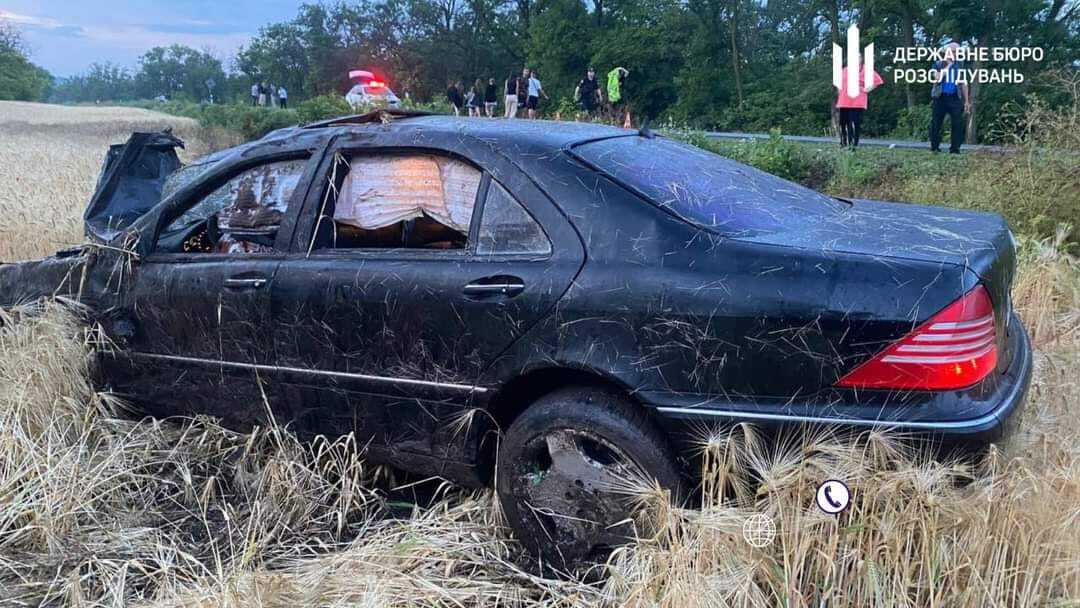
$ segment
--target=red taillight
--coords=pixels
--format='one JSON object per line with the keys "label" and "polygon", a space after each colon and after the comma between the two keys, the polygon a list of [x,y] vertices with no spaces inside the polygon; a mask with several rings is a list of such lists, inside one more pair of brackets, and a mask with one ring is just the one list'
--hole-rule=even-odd
{"label": "red taillight", "polygon": [[374,88],[380,88],[385,87],[385,83],[380,81],[374,80],[373,80],[369,82],[368,81],[367,86]]}
{"label": "red taillight", "polygon": [[993,371],[997,363],[996,333],[992,303],[984,287],[980,285],[936,314],[909,334],[859,366],[839,380],[838,386],[854,388],[926,390],[945,390],[965,388],[977,383]]}

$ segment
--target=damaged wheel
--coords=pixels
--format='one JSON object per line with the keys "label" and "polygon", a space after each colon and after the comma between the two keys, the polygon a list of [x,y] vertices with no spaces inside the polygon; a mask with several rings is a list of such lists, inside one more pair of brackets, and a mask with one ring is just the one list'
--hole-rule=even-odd
{"label": "damaged wheel", "polygon": [[514,421],[503,437],[499,448],[496,488],[504,513],[520,541],[537,556],[556,567],[568,567],[586,561],[602,559],[610,549],[627,541],[638,533],[633,511],[641,496],[654,488],[656,482],[677,494],[680,478],[673,455],[664,438],[642,409],[614,392],[605,389],[575,387],[557,391],[539,399]]}

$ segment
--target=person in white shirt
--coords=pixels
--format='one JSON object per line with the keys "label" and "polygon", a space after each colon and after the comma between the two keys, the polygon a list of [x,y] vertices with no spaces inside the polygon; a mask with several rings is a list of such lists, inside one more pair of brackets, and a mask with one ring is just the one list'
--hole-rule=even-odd
{"label": "person in white shirt", "polygon": [[250,93],[253,106],[258,105],[259,87],[258,82],[251,85]]}
{"label": "person in white shirt", "polygon": [[546,99],[550,99],[543,89],[540,81],[537,77],[535,70],[530,74],[528,81],[528,94],[526,102],[526,107],[528,111],[528,118],[533,119],[537,118],[537,111],[540,97],[542,96]]}
{"label": "person in white shirt", "polygon": [[284,86],[279,86],[277,93],[279,101],[279,107],[282,109],[287,109],[287,105],[288,95],[287,91]]}

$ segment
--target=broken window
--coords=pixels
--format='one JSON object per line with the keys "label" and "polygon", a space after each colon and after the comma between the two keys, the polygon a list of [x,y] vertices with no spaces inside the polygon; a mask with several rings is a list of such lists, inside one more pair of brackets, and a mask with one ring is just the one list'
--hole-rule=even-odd
{"label": "broken window", "polygon": [[270,163],[250,169],[236,176],[197,202],[175,220],[163,231],[158,243],[158,251],[174,252],[261,253],[272,251],[278,229],[308,161],[301,159]]}
{"label": "broken window", "polygon": [[551,244],[541,227],[513,197],[498,183],[492,180],[490,184],[481,220],[477,245],[477,253],[489,255],[504,254],[534,254],[543,255],[551,252]]}
{"label": "broken window", "polygon": [[322,217],[324,222],[332,216],[333,234],[320,239],[319,246],[339,248],[398,248],[461,249],[465,247],[482,174],[478,169],[460,160],[431,154],[356,156],[347,161],[347,172],[336,191],[333,212]]}

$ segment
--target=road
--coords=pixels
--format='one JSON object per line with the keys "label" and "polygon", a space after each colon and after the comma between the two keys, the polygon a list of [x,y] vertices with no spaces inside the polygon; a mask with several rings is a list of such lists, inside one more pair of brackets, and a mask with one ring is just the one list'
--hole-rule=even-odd
{"label": "road", "polygon": [[[875,146],[893,148],[929,150],[929,143],[906,140],[895,140],[868,138],[860,138],[860,146]],[[706,137],[715,139],[738,140],[745,140],[752,139],[757,140],[769,138],[769,134],[759,133],[713,132],[705,132]],[[838,145],[838,139],[835,138],[816,136],[783,135],[783,140],[806,143],[817,143],[827,145]],[[1011,149],[1005,146],[977,144],[965,144],[962,150],[996,153],[1005,153]],[[943,149],[948,147],[948,143],[943,141]]]}

